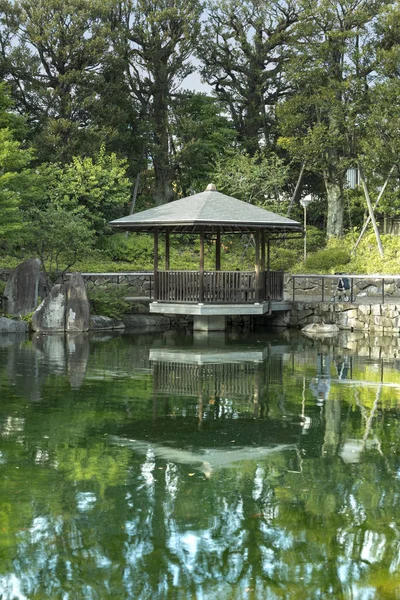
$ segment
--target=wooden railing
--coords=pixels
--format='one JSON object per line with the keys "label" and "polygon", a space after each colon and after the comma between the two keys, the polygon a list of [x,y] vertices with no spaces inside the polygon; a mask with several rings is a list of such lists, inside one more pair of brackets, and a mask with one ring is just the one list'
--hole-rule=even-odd
{"label": "wooden railing", "polygon": [[157,271],[154,287],[154,300],[167,302],[220,303],[243,303],[248,304],[268,300],[281,300],[283,296],[283,271],[261,272],[258,277],[255,271],[205,271],[202,279],[199,271]]}

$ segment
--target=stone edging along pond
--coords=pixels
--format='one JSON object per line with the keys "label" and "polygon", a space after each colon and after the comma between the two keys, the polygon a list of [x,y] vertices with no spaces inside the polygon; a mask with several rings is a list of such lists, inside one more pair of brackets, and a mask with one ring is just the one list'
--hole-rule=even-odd
{"label": "stone edging along pond", "polygon": [[367,304],[320,302],[294,302],[290,311],[275,317],[273,321],[276,326],[294,327],[299,328],[311,323],[333,323],[343,330],[358,331],[371,331],[383,333],[387,332],[392,334],[400,332],[400,304]]}

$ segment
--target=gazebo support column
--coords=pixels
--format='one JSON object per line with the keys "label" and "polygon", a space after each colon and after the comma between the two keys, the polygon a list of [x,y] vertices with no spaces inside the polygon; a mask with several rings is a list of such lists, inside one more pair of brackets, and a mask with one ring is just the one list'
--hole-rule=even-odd
{"label": "gazebo support column", "polygon": [[200,257],[199,280],[199,302],[202,303],[204,302],[204,226],[200,230]]}
{"label": "gazebo support column", "polygon": [[256,273],[255,279],[255,283],[256,287],[255,296],[256,302],[259,303],[260,301],[260,231],[256,229],[255,236],[255,275]]}
{"label": "gazebo support column", "polygon": [[260,269],[261,271],[260,278],[261,276],[261,281],[262,295],[261,300],[265,300],[266,296],[266,288],[265,267],[265,232],[263,229],[261,232],[261,265]]}
{"label": "gazebo support column", "polygon": [[170,241],[169,232],[166,232],[165,237],[165,270],[168,271],[170,270]]}
{"label": "gazebo support column", "polygon": [[216,239],[216,271],[220,271],[221,269],[221,236],[220,229],[217,230]]}
{"label": "gazebo support column", "polygon": [[154,300],[157,301],[159,297],[159,293],[158,270],[158,228],[154,229],[154,261],[153,259],[154,267]]}
{"label": "gazebo support column", "polygon": [[206,316],[200,315],[202,316],[194,316],[193,327],[194,331],[208,332],[217,331],[224,331],[226,327],[226,317],[222,315],[214,315]]}
{"label": "gazebo support column", "polygon": [[268,236],[267,245],[267,293],[268,299],[267,297],[268,300],[271,294],[271,281],[270,262],[270,240]]}

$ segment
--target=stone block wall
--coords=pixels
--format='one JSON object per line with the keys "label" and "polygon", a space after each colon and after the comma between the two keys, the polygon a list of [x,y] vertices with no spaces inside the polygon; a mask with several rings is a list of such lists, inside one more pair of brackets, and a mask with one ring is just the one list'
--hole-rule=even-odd
{"label": "stone block wall", "polygon": [[319,302],[294,302],[290,312],[281,317],[281,321],[286,321],[286,324],[292,327],[302,327],[310,323],[331,323],[336,324],[341,330],[360,331],[369,331],[383,333],[387,332],[394,333],[400,333],[400,304],[366,304]]}
{"label": "stone block wall", "polygon": [[[366,279],[358,279],[354,276],[353,283],[353,293],[354,299],[369,298],[382,298],[382,281],[384,278],[384,284],[385,302],[390,300],[391,297],[396,299],[400,302],[400,278],[399,280],[388,277],[373,277]],[[303,300],[308,297],[311,300],[322,301],[322,281],[321,277],[306,277],[295,278],[295,299]],[[324,284],[324,298],[326,302],[332,299],[335,295],[337,287],[337,280],[331,279],[325,279]],[[284,299],[288,300],[292,300],[293,294],[293,280],[291,275],[286,274],[284,278]]]}
{"label": "stone block wall", "polygon": [[117,285],[124,284],[127,288],[127,297],[137,297],[150,298],[150,293],[153,286],[153,274],[149,272],[150,273],[140,273],[100,274],[81,273],[88,288],[105,285],[106,284]]}

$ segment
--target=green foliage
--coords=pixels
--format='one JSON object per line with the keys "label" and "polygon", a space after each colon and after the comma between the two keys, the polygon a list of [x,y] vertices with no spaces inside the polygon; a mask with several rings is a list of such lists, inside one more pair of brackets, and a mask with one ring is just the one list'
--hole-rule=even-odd
{"label": "green foliage", "polygon": [[94,158],[73,157],[73,160],[62,169],[60,178],[54,191],[54,202],[67,210],[80,210],[87,221],[98,234],[109,230],[108,221],[123,216],[129,202],[131,185],[126,175],[126,162],[117,158],[116,154],[106,154],[104,145]]}
{"label": "green foliage", "polygon": [[153,264],[153,236],[146,234],[131,234],[127,236],[123,233],[115,233],[108,236],[103,236],[98,242],[97,246],[105,255],[115,262],[124,261],[130,263],[130,270],[136,270],[138,264],[140,269],[152,268]]}
{"label": "green foliage", "polygon": [[331,273],[345,271],[350,261],[350,256],[349,252],[339,247],[334,248],[330,247],[323,250],[321,250],[307,257],[304,267],[306,272],[319,273]]}
{"label": "green foliage", "polygon": [[219,162],[215,172],[214,182],[219,191],[248,202],[272,210],[276,210],[282,213],[286,211],[287,205],[278,199],[283,190],[288,177],[288,168],[276,154],[259,151],[252,156],[238,152]]}
{"label": "green foliage", "polygon": [[105,285],[89,287],[87,291],[92,313],[98,315],[110,317],[118,319],[128,312],[130,308],[130,303],[125,299],[128,293],[128,287],[123,284],[117,285],[107,284]]}
{"label": "green foliage", "polygon": [[130,182],[126,175],[126,162],[120,159],[114,154],[107,154],[103,146],[93,159],[89,157],[74,157],[71,163],[63,165],[54,163],[42,164],[35,172],[35,176],[30,181],[23,194],[23,206],[28,210],[33,206],[38,209],[44,209],[48,207],[79,213],[91,229],[99,235],[110,231],[108,221],[124,215],[128,205],[130,196]]}
{"label": "green foliage", "polygon": [[46,271],[53,277],[61,271],[67,271],[74,265],[78,258],[84,256],[92,247],[94,236],[84,218],[78,213],[71,212],[64,209],[50,206],[42,210],[33,207],[27,214],[29,221],[28,232],[25,237],[25,243],[32,253],[40,258]]}
{"label": "green foliage", "polygon": [[203,191],[209,182],[214,180],[214,172],[217,161],[227,154],[235,139],[236,135],[227,117],[222,114],[222,106],[215,99],[205,95],[188,93],[177,97],[173,107],[173,127],[175,139],[176,161],[180,164],[177,176],[177,184],[181,191],[183,196],[189,195],[193,191]]}
{"label": "green foliage", "polygon": [[33,158],[33,151],[22,147],[16,136],[20,122],[17,117],[13,118],[12,114],[8,112],[12,104],[5,86],[3,83],[0,87],[0,210],[1,214],[0,231],[0,241],[15,239],[20,233],[22,226],[20,211],[20,194],[24,186],[25,179],[23,175],[24,171]]}

